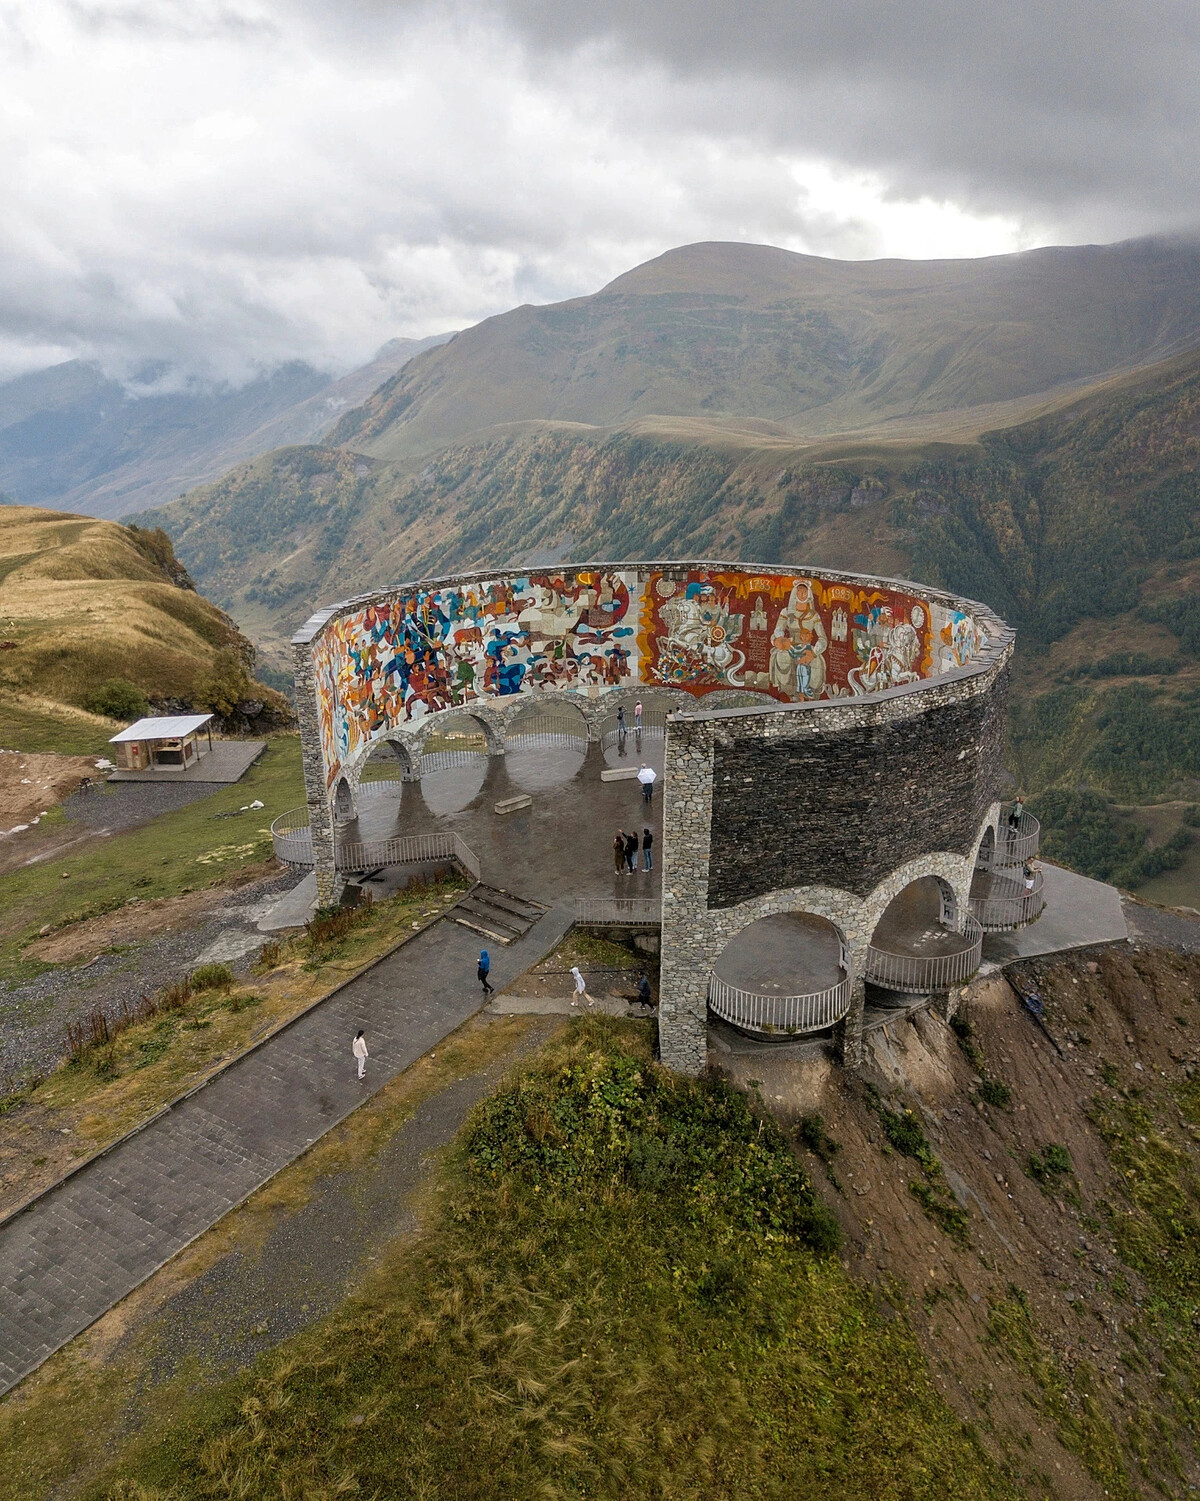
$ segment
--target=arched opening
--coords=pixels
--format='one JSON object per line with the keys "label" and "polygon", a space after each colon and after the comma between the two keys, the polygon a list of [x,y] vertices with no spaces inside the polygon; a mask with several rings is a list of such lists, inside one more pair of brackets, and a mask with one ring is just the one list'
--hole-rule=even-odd
{"label": "arched opening", "polygon": [[932,994],[966,982],[979,966],[983,930],[971,916],[959,913],[952,886],[940,876],[926,875],[912,880],[891,900],[878,921],[868,947],[866,979],[881,991],[902,994]]}
{"label": "arched opening", "polygon": [[486,779],[488,768],[488,738],[480,721],[466,712],[441,715],[423,742],[419,769],[422,798],[431,814],[446,814],[466,808],[478,795]]}
{"label": "arched opening", "polygon": [[582,767],[587,755],[588,733],[587,721],[579,709],[567,702],[531,702],[509,719],[505,739],[506,768],[510,780],[525,792],[546,790],[571,780]]}
{"label": "arched opening", "polygon": [[709,983],[709,1005],[715,1015],[744,1033],[780,1041],[829,1029],[847,1013],[851,995],[851,978],[843,937],[833,923],[815,914],[799,911],[762,917],[731,938],[714,965]]}
{"label": "arched opening", "polygon": [[397,801],[401,798],[404,779],[409,769],[409,757],[404,747],[393,741],[382,741],[374,746],[363,765],[359,780],[359,801],[384,797]]}
{"label": "arched opening", "polygon": [[353,820],[356,815],[355,802],[349,783],[345,777],[340,777],[336,785],[333,802],[333,809],[335,820],[340,823],[345,823]]}

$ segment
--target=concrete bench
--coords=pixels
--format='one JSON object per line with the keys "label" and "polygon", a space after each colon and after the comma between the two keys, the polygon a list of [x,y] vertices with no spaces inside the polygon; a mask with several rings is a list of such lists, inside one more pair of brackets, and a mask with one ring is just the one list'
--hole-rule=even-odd
{"label": "concrete bench", "polygon": [[600,776],[602,782],[613,782],[637,779],[639,767],[628,767],[626,768],[610,768],[601,771]]}
{"label": "concrete bench", "polygon": [[494,805],[494,813],[502,815],[530,807],[532,803],[531,795],[519,795],[497,801]]}

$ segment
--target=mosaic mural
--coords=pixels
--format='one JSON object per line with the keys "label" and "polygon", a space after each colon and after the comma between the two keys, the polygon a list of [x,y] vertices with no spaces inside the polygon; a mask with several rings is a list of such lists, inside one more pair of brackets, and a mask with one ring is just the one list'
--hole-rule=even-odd
{"label": "mosaic mural", "polygon": [[918,681],[933,672],[931,604],[923,598],[889,589],[823,581],[818,577],[722,572],[691,572],[685,577],[651,574],[643,595],[638,641],[644,680],[699,693],[731,688],[749,690],[792,702],[872,693]]}
{"label": "mosaic mural", "polygon": [[636,680],[635,620],[630,591],[638,589],[636,574],[582,572],[567,575],[537,574],[403,593],[332,620],[313,647],[322,743],[329,786],[352,753],[391,728],[437,710],[470,704],[474,700],[549,689],[612,687]]}
{"label": "mosaic mural", "polygon": [[623,685],[667,686],[700,695],[719,690],[753,691],[788,703],[876,693],[968,665],[987,642],[973,616],[892,588],[803,576],[729,571],[648,571],[628,570],[530,574],[400,593],[333,619],[314,643],[313,654],[323,750],[329,786],[353,753],[390,729],[441,709],[471,705],[472,701],[556,689],[592,694]]}

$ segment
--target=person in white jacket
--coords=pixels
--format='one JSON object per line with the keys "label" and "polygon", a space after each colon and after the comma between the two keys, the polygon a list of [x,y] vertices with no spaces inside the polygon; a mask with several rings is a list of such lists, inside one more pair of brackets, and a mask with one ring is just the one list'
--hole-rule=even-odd
{"label": "person in white jacket", "polygon": [[365,1074],[365,1066],[368,1055],[364,1032],[361,1030],[356,1033],[352,1046],[352,1052],[357,1061],[357,1077],[361,1080]]}

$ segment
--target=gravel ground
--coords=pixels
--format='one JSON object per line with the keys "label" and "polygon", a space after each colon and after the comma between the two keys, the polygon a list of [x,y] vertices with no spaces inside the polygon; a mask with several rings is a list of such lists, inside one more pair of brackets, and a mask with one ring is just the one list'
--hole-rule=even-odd
{"label": "gravel ground", "polygon": [[[156,936],[134,949],[104,954],[85,964],[59,967],[22,986],[0,990],[0,1093],[31,1073],[48,1072],[63,1055],[63,1038],[67,1024],[100,1006],[109,1016],[118,1014],[122,1001],[131,1001],[174,982],[199,963],[226,962],[237,972],[246,972],[251,958],[268,938],[256,929],[257,920],[299,879],[295,872],[286,872],[230,891],[225,902],[219,900],[195,925]],[[133,787],[158,790],[155,784],[126,784]],[[188,789],[181,787],[166,789],[175,795]]]}
{"label": "gravel ground", "polygon": [[1121,903],[1128,925],[1131,939],[1147,947],[1165,947],[1188,953],[1200,952],[1200,920],[1183,914],[1145,905],[1126,899]]}
{"label": "gravel ground", "polygon": [[220,784],[190,783],[108,783],[99,785],[87,792],[75,792],[60,804],[67,820],[91,828],[119,832],[146,824],[155,818],[223,790]]}

